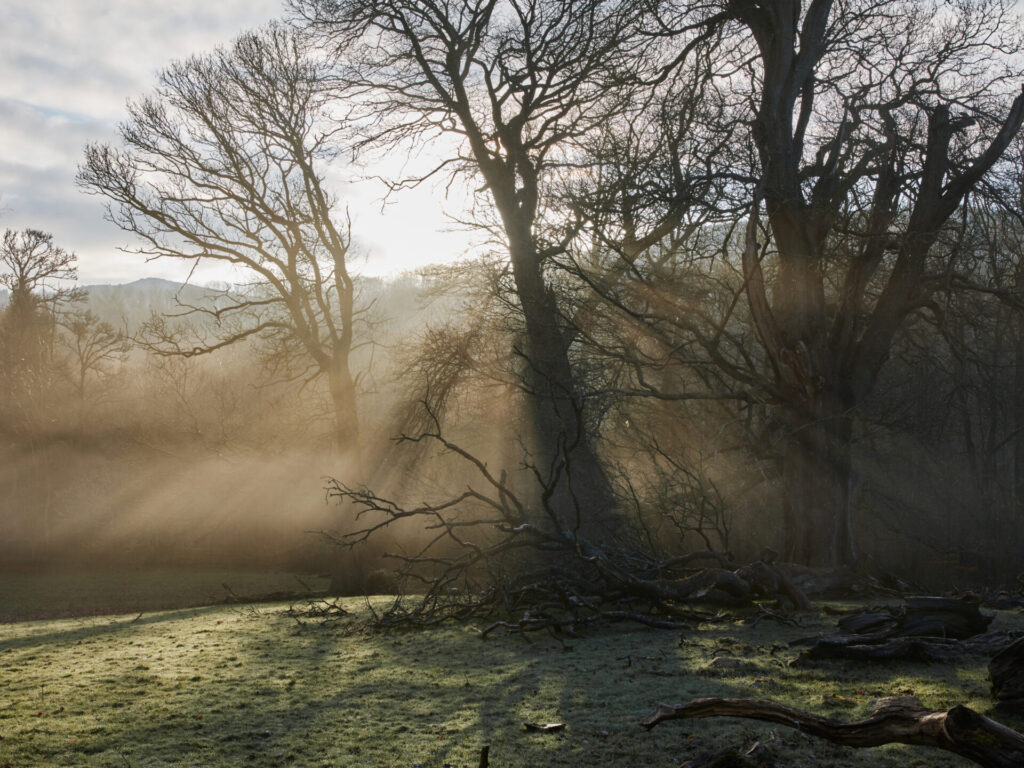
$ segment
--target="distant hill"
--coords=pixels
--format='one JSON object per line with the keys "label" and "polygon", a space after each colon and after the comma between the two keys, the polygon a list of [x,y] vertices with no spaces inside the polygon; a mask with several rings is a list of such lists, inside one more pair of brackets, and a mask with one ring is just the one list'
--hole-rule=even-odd
{"label": "distant hill", "polygon": [[[150,317],[153,312],[164,314],[180,309],[178,301],[194,304],[200,304],[209,299],[215,293],[213,289],[189,285],[158,278],[146,278],[123,284],[97,284],[80,286],[86,293],[86,307],[102,319],[119,327],[126,322],[131,327],[136,327]],[[0,308],[7,307],[11,292],[0,287]]]}
{"label": "distant hill", "polygon": [[99,284],[82,286],[86,293],[88,308],[99,317],[118,326],[124,324],[133,329],[150,318],[153,313],[164,314],[180,311],[180,303],[200,305],[208,302],[216,292],[211,289],[158,278],[146,278],[123,284]]}
{"label": "distant hill", "polygon": [[[86,295],[86,307],[101,319],[119,328],[125,326],[132,332],[154,314],[180,314],[186,305],[198,306],[211,304],[220,292],[216,287],[200,286],[152,277],[121,284],[90,284],[81,286]],[[361,305],[373,305],[372,317],[378,322],[384,320],[390,333],[402,336],[414,334],[428,323],[444,316],[459,302],[450,298],[425,302],[422,280],[416,275],[404,274],[390,279],[375,277],[358,277]],[[10,292],[0,287],[0,308],[6,306]]]}

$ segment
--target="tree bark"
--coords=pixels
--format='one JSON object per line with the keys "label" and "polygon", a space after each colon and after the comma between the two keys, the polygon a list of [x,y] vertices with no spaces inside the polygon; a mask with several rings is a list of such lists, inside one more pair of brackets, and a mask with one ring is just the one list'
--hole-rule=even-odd
{"label": "tree bark", "polygon": [[[1014,498],[1016,510],[1024,509],[1024,314],[1017,312],[1014,318],[1014,391],[1012,395],[1013,411],[1013,426],[1015,433],[1013,440]],[[1024,265],[1018,264],[1014,274],[1015,290],[1020,300],[1024,298]]]}
{"label": "tree bark", "polygon": [[1014,710],[1019,713],[1024,713],[1024,639],[1019,639],[996,655],[992,660],[988,669],[991,682],[991,692],[998,705],[1005,708]]}

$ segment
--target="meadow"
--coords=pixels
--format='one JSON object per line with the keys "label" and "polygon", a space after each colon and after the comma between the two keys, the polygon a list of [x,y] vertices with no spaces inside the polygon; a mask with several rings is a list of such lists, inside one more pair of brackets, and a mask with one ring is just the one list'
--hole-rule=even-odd
{"label": "meadow", "polygon": [[[737,613],[681,632],[616,625],[591,630],[579,638],[494,633],[482,641],[477,624],[459,622],[422,630],[383,631],[370,628],[365,621],[391,598],[340,598],[348,614],[329,622],[305,616],[306,601],[227,605],[124,612],[117,614],[0,623],[0,767],[45,766],[140,768],[147,766],[335,766],[476,767],[482,746],[490,746],[490,766],[672,766],[725,746],[745,751],[760,741],[776,766],[899,767],[968,765],[956,757],[929,749],[895,746],[865,750],[834,747],[782,728],[737,720],[680,721],[645,732],[638,723],[660,702],[673,703],[708,695],[769,698],[845,720],[865,716],[873,699],[912,694],[933,709],[960,703],[992,715],[984,658],[968,658],[958,664],[792,664],[799,653],[788,642],[829,629],[832,618],[805,614],[796,627]],[[4,582],[0,611],[9,618],[18,604],[12,583],[27,591],[31,578]],[[993,627],[1021,628],[1024,616],[1000,611]],[[564,730],[548,733],[525,731],[525,722],[566,723]],[[170,593],[179,601],[187,598],[188,583],[180,581]]]}

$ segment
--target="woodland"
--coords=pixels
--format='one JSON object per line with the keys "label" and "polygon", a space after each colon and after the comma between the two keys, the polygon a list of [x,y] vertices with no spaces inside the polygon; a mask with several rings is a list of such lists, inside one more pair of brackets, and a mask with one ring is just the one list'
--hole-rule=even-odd
{"label": "woodland", "polygon": [[[181,637],[218,632],[266,683],[270,668],[311,670],[330,659],[352,697],[375,697],[385,728],[417,729],[379,696],[401,694],[403,676],[349,656],[430,659],[404,675],[427,690],[471,639],[496,658],[464,672],[482,702],[533,674],[521,700],[478,717],[455,715],[434,735],[458,741],[422,762],[700,766],[1024,764],[1024,19],[1004,0],[288,0],[280,20],[215,49],[169,64],[149,94],[129,103],[116,141],[85,147],[76,179],[145,258],[234,268],[238,281],[204,285],[147,279],[121,286],[79,286],[73,247],[39,230],[5,231],[0,245],[0,570],[13,584],[24,574],[157,568],[297,573],[301,590],[238,591],[226,582],[216,599],[231,607],[184,610],[211,599],[0,598],[0,668],[26,664],[43,648],[72,660],[71,638],[114,654],[121,637],[177,658],[149,622],[172,622]],[[469,233],[476,244],[464,258],[388,279],[361,276],[358,221],[348,214],[345,184],[377,185],[386,202],[416,187],[436,190],[437,218]],[[11,722],[30,765],[32,749],[72,764],[177,764],[159,736],[121,729],[92,753],[31,732],[29,692],[61,687],[38,669],[0,695],[0,732]],[[567,693],[595,668],[638,679],[644,707],[628,716],[664,741],[612,749],[610,732],[589,708],[615,693]],[[321,765],[293,728],[326,729],[346,708],[311,681],[308,717],[291,726],[281,754],[223,744],[216,759]],[[418,763],[379,744],[379,734],[346,741],[366,744],[368,764]],[[497,734],[513,712],[538,752]],[[118,687],[170,685],[174,665]],[[297,678],[264,693],[285,710]],[[699,735],[680,753],[668,720]],[[401,157],[400,171],[370,178],[383,159]],[[197,684],[174,718],[206,701]],[[548,690],[545,712],[526,711],[528,697]],[[91,613],[142,611],[101,626]],[[782,726],[749,739],[750,718]],[[573,650],[570,672],[545,654]],[[239,609],[257,597],[287,602]]]}

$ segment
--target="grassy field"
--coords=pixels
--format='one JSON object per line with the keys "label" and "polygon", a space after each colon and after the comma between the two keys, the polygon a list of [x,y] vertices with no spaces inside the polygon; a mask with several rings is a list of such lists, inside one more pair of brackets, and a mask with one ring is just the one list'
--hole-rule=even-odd
{"label": "grassy field", "polygon": [[[990,713],[984,658],[954,666],[914,664],[859,666],[826,663],[791,668],[796,653],[786,642],[826,629],[827,619],[806,619],[804,628],[729,620],[686,633],[619,626],[596,631],[584,638],[560,641],[549,636],[480,638],[472,625],[454,625],[424,631],[377,633],[356,627],[367,604],[356,599],[342,601],[355,615],[327,625],[300,625],[281,604],[196,608],[149,613],[0,624],[0,768],[38,766],[204,766],[429,766],[476,767],[481,746],[490,744],[491,766],[671,766],[710,749],[767,741],[780,766],[896,767],[968,765],[945,753],[903,746],[864,750],[839,749],[780,728],[743,721],[668,722],[648,734],[637,723],[660,701],[674,703],[704,695],[769,697],[836,717],[855,718],[866,713],[870,700],[889,695],[916,695],[936,709],[960,702]],[[566,730],[548,735],[522,731],[525,721],[566,722]],[[1020,626],[1023,617],[1004,612],[995,626]],[[737,667],[725,667],[722,658],[739,659]]]}

